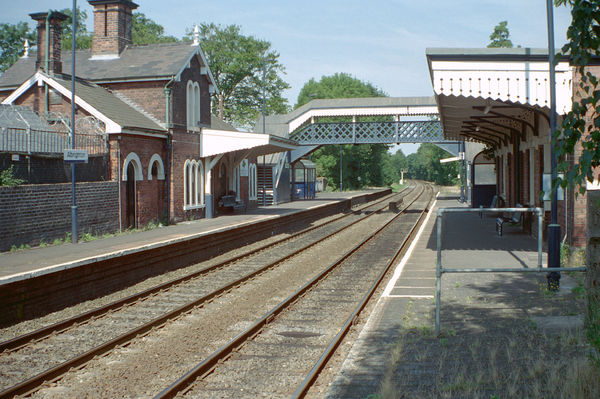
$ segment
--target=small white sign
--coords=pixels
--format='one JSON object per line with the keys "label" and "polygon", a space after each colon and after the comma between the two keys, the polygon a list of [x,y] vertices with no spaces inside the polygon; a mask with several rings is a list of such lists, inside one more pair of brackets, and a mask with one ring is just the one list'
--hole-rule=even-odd
{"label": "small white sign", "polygon": [[[546,201],[551,201],[552,182],[551,175],[552,174],[545,174],[547,173],[543,174],[543,189],[544,193],[543,200]],[[562,187],[558,187],[557,190],[557,201],[561,201],[564,200],[564,195]],[[563,174],[558,174],[559,177],[563,178]]]}
{"label": "small white sign", "polygon": [[240,164],[239,168],[241,177],[248,177],[248,160],[246,159],[244,159]]}
{"label": "small white sign", "polygon": [[87,150],[67,149],[66,149],[62,152],[64,152],[64,161],[70,163],[87,163],[88,161],[88,154]]}

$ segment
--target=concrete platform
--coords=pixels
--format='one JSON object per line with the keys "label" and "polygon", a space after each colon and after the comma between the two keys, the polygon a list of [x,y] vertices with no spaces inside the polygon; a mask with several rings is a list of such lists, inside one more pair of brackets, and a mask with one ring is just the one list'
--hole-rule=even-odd
{"label": "concrete platform", "polygon": [[[426,221],[420,229],[419,237],[396,267],[394,276],[384,291],[338,374],[329,388],[325,398],[357,398],[375,397],[388,370],[392,349],[407,331],[416,328],[434,332],[437,242],[436,211],[443,207],[465,207],[458,200],[457,193],[451,190],[440,194]],[[468,274],[444,274],[442,281],[441,331],[454,334],[477,335],[516,323],[535,322],[542,328],[576,328],[582,320],[576,316],[564,317],[573,311],[550,304],[541,292],[545,287],[545,273],[506,273],[502,274],[472,273]],[[443,224],[442,263],[444,267],[465,268],[494,267],[535,268],[538,260],[537,240],[525,234],[517,227],[506,228],[501,238],[495,232],[495,217],[480,218],[477,213],[445,214]],[[424,379],[431,380],[437,371],[428,364],[411,364],[411,374],[415,380]],[[572,292],[573,280],[563,274],[561,281],[561,291],[566,294]],[[546,266],[547,256],[544,252],[542,265]]]}
{"label": "concrete platform", "polygon": [[45,247],[38,247],[25,250],[0,254],[0,286],[13,282],[84,265],[89,263],[136,253],[141,251],[197,238],[272,219],[313,209],[333,203],[350,200],[359,202],[366,196],[383,190],[365,190],[361,191],[334,193],[318,193],[316,199],[302,200],[248,210],[245,214],[226,215],[215,218],[184,222],[148,231],[137,232],[86,242]]}

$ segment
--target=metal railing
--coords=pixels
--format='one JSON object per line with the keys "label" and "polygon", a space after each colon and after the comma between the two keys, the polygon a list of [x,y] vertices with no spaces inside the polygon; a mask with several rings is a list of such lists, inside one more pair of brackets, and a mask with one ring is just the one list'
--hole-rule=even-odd
{"label": "metal railing", "polygon": [[[440,208],[437,212],[437,251],[436,274],[436,299],[435,322],[435,331],[436,335],[440,335],[441,283],[443,273],[545,273],[550,272],[573,271],[585,272],[587,267],[559,268],[544,268],[542,264],[542,244],[543,218],[543,209],[539,208]],[[487,212],[536,213],[538,217],[538,230],[537,249],[538,255],[536,268],[444,268],[442,265],[442,258],[441,254],[442,248],[443,215],[446,213],[485,213]]]}
{"label": "metal railing", "polygon": [[[14,128],[2,127],[0,130],[0,152],[12,152],[32,154],[33,153],[58,153],[62,154],[64,149],[69,149],[72,147],[70,133],[61,131],[51,131],[21,128]],[[104,154],[108,152],[108,146],[105,134],[92,133],[94,134],[76,133],[75,138],[75,148],[87,150],[89,155],[100,154]]]}

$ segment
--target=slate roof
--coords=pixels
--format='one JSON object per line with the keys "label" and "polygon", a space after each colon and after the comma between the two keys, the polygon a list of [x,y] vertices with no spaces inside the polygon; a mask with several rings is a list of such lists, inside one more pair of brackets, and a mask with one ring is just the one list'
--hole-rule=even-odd
{"label": "slate roof", "polygon": [[227,122],[223,121],[216,116],[211,114],[211,129],[220,130],[232,131],[237,132],[238,130]]}
{"label": "slate roof", "polygon": [[[91,49],[81,50],[76,51],[76,75],[80,78],[96,82],[102,82],[114,80],[153,79],[169,79],[180,72],[194,53],[201,51],[199,46],[193,46],[188,42],[178,43],[167,43],[128,47],[120,54],[119,58],[109,59],[91,59]],[[0,78],[0,90],[4,89],[15,88],[35,74],[36,52],[31,52],[28,57],[21,58],[7,70]],[[63,73],[70,73],[72,68],[72,51],[62,51],[61,56]]]}
{"label": "slate roof", "polygon": [[[95,84],[77,78],[75,89],[76,95],[89,104],[101,113],[119,125],[124,129],[143,130],[151,130],[166,133],[166,129],[161,126],[132,107],[105,89]],[[70,92],[72,85],[70,77],[66,76],[55,76],[50,77]]]}

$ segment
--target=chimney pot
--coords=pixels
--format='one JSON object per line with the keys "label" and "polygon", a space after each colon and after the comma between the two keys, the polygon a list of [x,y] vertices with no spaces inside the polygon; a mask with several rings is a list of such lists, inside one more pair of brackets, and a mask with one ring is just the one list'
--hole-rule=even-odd
{"label": "chimney pot", "polygon": [[132,11],[138,7],[137,4],[127,0],[88,0],[88,2],[94,9],[94,34],[92,42],[92,58],[118,57],[125,47],[132,44]]}
{"label": "chimney pot", "polygon": [[[61,23],[69,17],[59,11],[49,11],[47,12],[33,13],[29,16],[37,22],[37,44],[38,50],[36,64],[36,69],[41,69],[48,73],[62,73],[61,50],[61,46],[62,32]],[[45,25],[48,21],[48,26]],[[46,66],[46,60],[48,61]]]}

